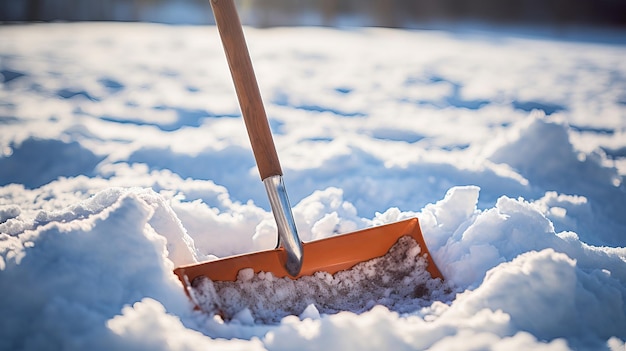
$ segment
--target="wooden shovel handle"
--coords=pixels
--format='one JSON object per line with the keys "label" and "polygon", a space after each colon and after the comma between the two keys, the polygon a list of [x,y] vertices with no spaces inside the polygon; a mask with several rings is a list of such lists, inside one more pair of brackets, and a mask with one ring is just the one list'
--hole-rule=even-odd
{"label": "wooden shovel handle", "polygon": [[248,134],[260,174],[262,179],[277,175],[282,175],[282,171],[263,104],[239,18],[233,0],[211,0],[211,5],[224,49],[236,91]]}

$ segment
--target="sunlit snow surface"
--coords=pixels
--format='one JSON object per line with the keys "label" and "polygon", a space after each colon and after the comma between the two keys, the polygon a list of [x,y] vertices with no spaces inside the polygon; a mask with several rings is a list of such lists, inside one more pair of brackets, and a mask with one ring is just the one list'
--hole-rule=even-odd
{"label": "sunlit snow surface", "polygon": [[308,241],[417,215],[429,249],[453,292],[427,305],[403,305],[325,314],[313,305],[274,324],[264,324],[243,313],[228,321],[195,311],[171,269],[182,264],[274,247],[276,230],[254,162],[215,27],[91,23],[0,26],[0,350],[195,350],[218,349],[273,350],[544,349],[623,350],[626,333],[626,49],[623,32],[586,35],[586,41],[490,32],[296,28],[245,30],[302,239]]}

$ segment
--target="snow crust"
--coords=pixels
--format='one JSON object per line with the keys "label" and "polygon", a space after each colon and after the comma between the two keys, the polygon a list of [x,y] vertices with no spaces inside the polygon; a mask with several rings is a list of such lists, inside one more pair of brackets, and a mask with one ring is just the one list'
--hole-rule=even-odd
{"label": "snow crust", "polygon": [[[299,299],[302,290],[273,287],[272,306],[240,308],[227,303],[229,319],[195,310],[172,270],[179,265],[270,248],[276,244],[275,227],[247,141],[215,28],[135,24],[76,23],[2,26],[0,34],[0,350],[312,350],[327,349],[452,350],[623,350],[626,337],[626,152],[626,73],[626,44],[461,32],[358,29],[287,28],[267,30],[246,29],[301,237],[306,241],[417,216],[428,247],[446,282],[425,299],[410,296],[423,271],[409,268],[407,284],[388,278],[402,293],[363,298],[363,290],[347,290],[338,307]],[[240,278],[255,288],[268,286],[269,277],[252,276],[245,270]],[[336,279],[323,274],[310,278],[332,283]],[[365,264],[363,275],[379,271]],[[294,301],[286,304],[280,291]]]}

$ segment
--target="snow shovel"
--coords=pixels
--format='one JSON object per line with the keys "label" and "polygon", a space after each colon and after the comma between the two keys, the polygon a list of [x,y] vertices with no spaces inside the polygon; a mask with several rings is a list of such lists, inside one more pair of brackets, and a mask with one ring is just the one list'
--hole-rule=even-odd
{"label": "snow shovel", "polygon": [[443,278],[427,249],[417,217],[398,222],[304,243],[299,239],[283,180],[283,174],[273,140],[241,25],[233,0],[211,0],[211,5],[227,59],[256,162],[262,180],[265,186],[278,231],[278,244],[275,249],[228,257],[207,262],[178,267],[174,271],[186,288],[198,277],[205,277],[215,281],[235,281],[240,270],[252,267],[255,273],[270,272],[277,278],[290,277],[294,279],[320,271],[332,274],[348,269],[359,263],[383,256],[402,236],[411,236],[421,247],[420,255],[428,261],[427,269],[432,278]]}

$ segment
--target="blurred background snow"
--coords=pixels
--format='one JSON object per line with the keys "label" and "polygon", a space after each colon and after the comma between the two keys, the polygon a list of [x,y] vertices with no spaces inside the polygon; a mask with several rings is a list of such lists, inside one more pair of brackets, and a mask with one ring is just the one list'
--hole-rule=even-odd
{"label": "blurred background snow", "polygon": [[[463,23],[501,24],[520,26],[542,26],[557,27],[574,25],[581,26],[626,26],[626,2],[619,0],[447,0],[287,0],[237,0],[237,4],[244,24],[259,27],[282,26],[377,26],[410,28],[445,24],[449,25]],[[207,0],[38,0],[8,1],[0,1],[0,21],[142,21],[175,24],[214,24]]]}

